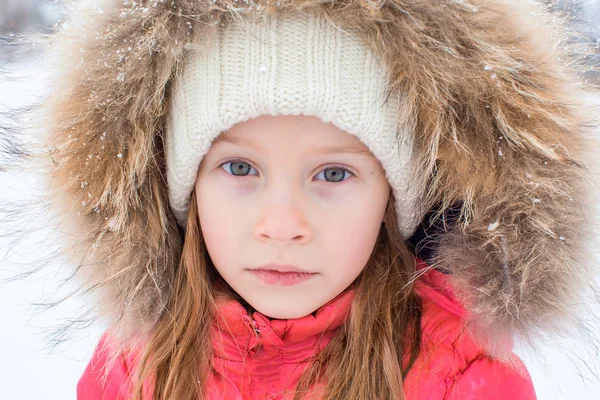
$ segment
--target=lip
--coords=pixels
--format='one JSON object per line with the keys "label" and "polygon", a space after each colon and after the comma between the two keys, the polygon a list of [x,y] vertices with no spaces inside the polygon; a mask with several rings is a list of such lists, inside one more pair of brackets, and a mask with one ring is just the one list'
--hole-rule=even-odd
{"label": "lip", "polygon": [[291,265],[285,265],[269,264],[261,267],[248,269],[250,273],[268,284],[274,285],[289,286],[298,284],[312,278],[312,277],[318,273],[312,273]]}
{"label": "lip", "polygon": [[269,264],[266,265],[261,266],[254,268],[249,268],[252,270],[265,270],[281,272],[288,272],[307,273],[311,273],[298,267],[291,265]]}

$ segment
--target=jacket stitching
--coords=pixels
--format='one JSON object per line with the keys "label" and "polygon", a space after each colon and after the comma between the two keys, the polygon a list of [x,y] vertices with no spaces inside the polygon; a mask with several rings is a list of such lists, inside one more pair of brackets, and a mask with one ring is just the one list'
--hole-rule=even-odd
{"label": "jacket stitching", "polygon": [[487,356],[483,354],[480,354],[468,362],[464,368],[453,374],[450,373],[445,377],[446,389],[443,400],[447,400],[451,390],[459,379],[475,362],[483,360],[487,358]]}

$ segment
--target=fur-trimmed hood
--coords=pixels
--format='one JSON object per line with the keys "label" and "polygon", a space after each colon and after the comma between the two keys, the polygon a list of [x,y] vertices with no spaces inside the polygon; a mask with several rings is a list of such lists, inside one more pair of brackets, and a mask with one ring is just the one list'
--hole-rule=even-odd
{"label": "fur-trimmed hood", "polygon": [[414,126],[419,157],[419,181],[423,181],[422,205],[438,215],[457,204],[462,204],[457,222],[436,232],[433,267],[449,272],[458,295],[469,312],[473,330],[492,334],[492,343],[506,334],[539,332],[568,317],[567,310],[589,277],[589,255],[582,238],[589,235],[587,210],[588,176],[587,155],[600,150],[589,137],[580,89],[561,60],[557,43],[562,36],[539,7],[516,0],[431,1],[419,0],[360,1],[159,0],[135,2],[110,0],[75,12],[71,22],[63,24],[50,49],[57,72],[42,109],[51,163],[49,171],[53,194],[63,208],[65,223],[77,232],[76,248],[80,257],[78,272],[87,288],[98,294],[98,309],[113,325],[135,333],[153,326],[169,296],[182,245],[182,235],[168,206],[163,149],[163,131],[173,77],[182,70],[191,43],[203,40],[217,23],[222,26],[248,12],[257,14],[295,10],[321,13],[338,26],[357,35],[380,56],[391,73],[389,91],[404,93],[411,107],[406,122]]}

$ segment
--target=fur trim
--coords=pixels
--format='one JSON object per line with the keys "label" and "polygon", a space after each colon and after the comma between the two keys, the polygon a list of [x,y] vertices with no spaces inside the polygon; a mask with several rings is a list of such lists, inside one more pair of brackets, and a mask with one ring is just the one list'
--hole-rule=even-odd
{"label": "fur trim", "polygon": [[407,120],[418,133],[419,173],[428,184],[420,190],[427,210],[442,204],[440,212],[460,201],[463,205],[459,224],[440,233],[434,267],[453,272],[453,282],[470,315],[471,327],[490,339],[489,348],[516,332],[531,334],[567,316],[567,305],[576,298],[589,275],[581,235],[586,233],[586,153],[599,150],[588,138],[579,90],[560,62],[554,43],[558,35],[540,8],[509,0],[445,1],[398,0],[382,1],[283,0],[279,1],[196,0],[156,1],[113,1],[78,12],[59,32],[51,51],[62,56],[50,99],[45,104],[53,168],[50,172],[53,190],[83,241],[77,244],[83,253],[78,272],[87,278],[85,287],[100,293],[99,306],[115,327],[130,333],[150,328],[164,309],[183,241],[167,202],[163,152],[163,126],[169,100],[170,83],[185,61],[187,43],[205,39],[213,27],[252,12],[258,14],[296,10],[321,13],[341,28],[356,33],[384,60],[391,73],[390,91],[406,93],[410,106]]}

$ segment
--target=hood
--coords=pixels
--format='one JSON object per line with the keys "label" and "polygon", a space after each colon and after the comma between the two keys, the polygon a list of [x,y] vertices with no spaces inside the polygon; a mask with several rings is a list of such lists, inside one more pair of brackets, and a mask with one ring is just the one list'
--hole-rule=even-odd
{"label": "hood", "polygon": [[[192,42],[207,40],[212,28],[250,13],[261,15],[277,12],[317,12],[361,38],[383,60],[390,73],[389,91],[402,93],[409,103],[404,121],[414,127],[418,157],[418,181],[426,182],[420,190],[422,207],[432,211],[423,224],[443,223],[430,240],[436,242],[431,267],[449,273],[457,297],[468,311],[469,327],[501,342],[502,335],[531,334],[554,327],[557,321],[567,318],[569,304],[574,303],[590,275],[585,237],[589,235],[587,155],[599,151],[588,133],[580,87],[562,62],[557,40],[565,38],[542,7],[530,2],[500,0],[448,1],[399,0],[389,1],[265,1],[179,0],[171,1],[105,1],[72,11],[72,21],[63,24],[50,45],[56,75],[51,79],[51,93],[42,106],[50,162],[48,172],[53,197],[61,208],[63,224],[72,229],[82,287],[97,295],[97,310],[113,326],[135,333],[153,326],[169,297],[183,238],[168,204],[165,175],[163,131],[173,77],[181,71]],[[444,225],[444,211],[461,204],[455,223]]]}

